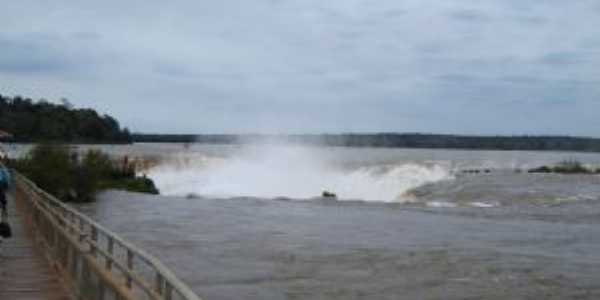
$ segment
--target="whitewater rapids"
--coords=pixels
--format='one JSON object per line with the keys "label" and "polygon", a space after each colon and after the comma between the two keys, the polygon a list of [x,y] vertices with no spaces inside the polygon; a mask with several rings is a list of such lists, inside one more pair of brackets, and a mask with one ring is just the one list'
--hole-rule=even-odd
{"label": "whitewater rapids", "polygon": [[147,173],[155,182],[163,195],[182,196],[195,195],[215,197],[233,197],[242,196],[247,197],[304,199],[318,197],[324,191],[335,192],[340,200],[354,200],[396,202],[410,201],[411,197],[406,192],[422,185],[452,178],[451,168],[443,163],[403,162],[385,162],[364,164],[342,163],[333,155],[325,155],[316,148],[293,146],[259,146],[246,147],[242,150],[225,156],[213,155],[205,153],[182,154],[176,155],[152,168]]}

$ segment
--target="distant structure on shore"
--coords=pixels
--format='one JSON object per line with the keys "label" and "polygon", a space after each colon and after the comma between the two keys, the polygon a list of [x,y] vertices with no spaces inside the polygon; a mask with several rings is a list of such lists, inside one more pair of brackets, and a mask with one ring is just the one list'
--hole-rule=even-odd
{"label": "distant structure on shore", "polygon": [[192,143],[215,144],[275,144],[279,143],[292,144],[303,144],[327,146],[356,147],[416,148],[453,149],[505,150],[558,151],[600,152],[600,139],[596,138],[561,136],[476,136],[406,133],[375,133],[373,134],[313,134],[291,135],[240,135],[218,134],[189,135],[167,134],[133,134],[132,138],[133,142],[164,143]]}
{"label": "distant structure on shore", "polygon": [[0,130],[0,141],[6,141],[11,139],[13,135],[8,132],[1,129]]}

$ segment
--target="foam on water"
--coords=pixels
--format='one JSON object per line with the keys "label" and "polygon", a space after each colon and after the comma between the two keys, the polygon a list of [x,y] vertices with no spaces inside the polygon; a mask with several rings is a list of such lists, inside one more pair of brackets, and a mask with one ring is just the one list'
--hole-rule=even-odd
{"label": "foam on water", "polygon": [[325,157],[319,152],[308,147],[276,146],[250,148],[226,157],[217,157],[200,154],[182,159],[168,160],[149,170],[148,174],[156,183],[162,194],[181,196],[192,194],[220,197],[245,196],[273,198],[277,197],[304,198],[318,197],[324,190],[335,192],[340,199],[354,199],[392,202],[409,200],[402,195],[410,189],[429,183],[451,178],[450,167],[434,163],[399,162],[395,163],[349,166],[335,163],[333,159]]}
{"label": "foam on water", "polygon": [[500,205],[497,203],[479,202],[471,202],[470,201],[469,206],[483,208],[487,208],[496,207]]}
{"label": "foam on water", "polygon": [[430,202],[426,202],[426,206],[430,207],[441,208],[451,208],[456,207],[458,206],[454,203],[442,201],[428,201]]}

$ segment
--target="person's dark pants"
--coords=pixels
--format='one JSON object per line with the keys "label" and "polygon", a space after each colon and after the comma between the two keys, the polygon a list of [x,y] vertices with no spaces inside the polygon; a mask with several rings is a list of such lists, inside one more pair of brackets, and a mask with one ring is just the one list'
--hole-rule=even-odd
{"label": "person's dark pants", "polygon": [[7,201],[6,196],[4,191],[0,191],[0,212],[2,221],[5,221],[7,217]]}

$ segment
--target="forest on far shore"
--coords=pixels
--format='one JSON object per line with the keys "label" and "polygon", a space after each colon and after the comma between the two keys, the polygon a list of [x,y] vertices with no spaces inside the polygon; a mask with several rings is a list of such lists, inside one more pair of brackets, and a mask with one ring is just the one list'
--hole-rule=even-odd
{"label": "forest on far shore", "polygon": [[75,108],[66,99],[62,99],[60,104],[51,103],[43,99],[37,101],[19,96],[9,97],[0,95],[0,130],[12,134],[10,138],[2,138],[0,133],[0,141],[25,143],[30,142],[40,142],[113,144],[138,142],[167,143],[241,144],[254,143],[284,143],[350,147],[422,148],[451,149],[561,151],[600,152],[600,139],[588,137],[554,136],[479,136],[413,133],[358,133],[267,135],[263,134],[247,134],[243,135],[227,134],[159,134],[143,133],[131,134],[127,128],[122,128],[117,120],[108,114],[100,115],[95,110],[87,108]]}
{"label": "forest on far shore", "polygon": [[500,150],[570,151],[591,152],[600,152],[600,139],[593,138],[562,136],[477,136],[407,133],[367,133],[363,134],[311,134],[289,135],[242,135],[220,134],[203,134],[199,135],[185,134],[133,134],[133,142],[170,143],[198,143],[211,144],[282,143],[320,145],[325,146],[358,147],[414,148],[455,149]]}
{"label": "forest on far shore", "polygon": [[122,128],[116,119],[108,115],[100,115],[95,110],[85,108],[81,109],[75,108],[66,99],[62,99],[62,104],[55,104],[42,99],[37,101],[19,96],[9,97],[0,95],[0,130],[11,134],[11,138],[4,138],[4,141],[17,142],[53,142],[76,143],[132,143],[132,137],[127,128]]}

